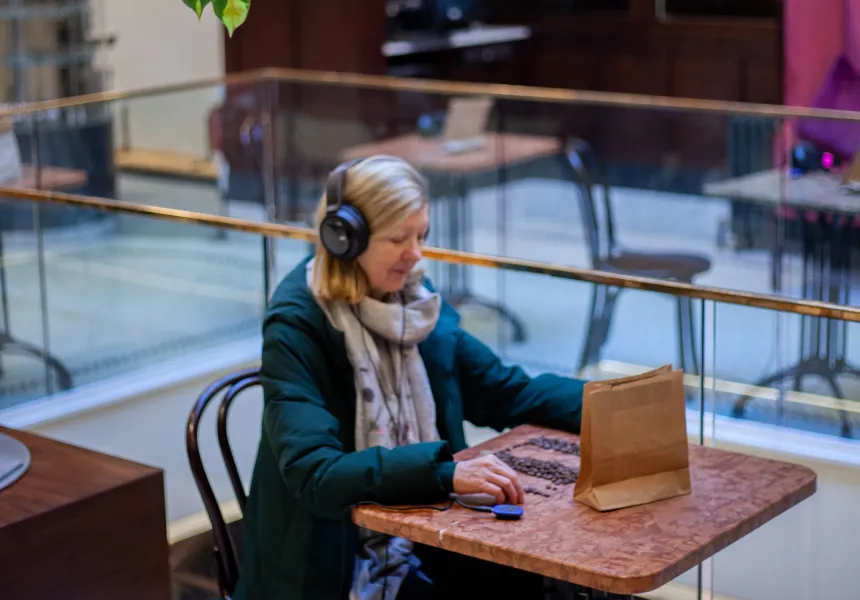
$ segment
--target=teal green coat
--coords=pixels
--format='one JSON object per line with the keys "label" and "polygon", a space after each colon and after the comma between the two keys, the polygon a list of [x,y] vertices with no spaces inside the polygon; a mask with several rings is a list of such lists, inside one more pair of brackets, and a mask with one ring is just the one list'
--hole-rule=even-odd
{"label": "teal green coat", "polygon": [[350,508],[360,500],[389,504],[430,503],[445,501],[453,488],[453,453],[466,448],[463,420],[500,431],[526,422],[579,432],[583,382],[551,375],[530,378],[520,368],[505,366],[490,349],[460,328],[459,315],[445,303],[434,331],[419,346],[436,405],[438,431],[443,441],[410,445],[389,450],[377,447],[356,452],[354,436],[356,393],[343,335],[331,326],[306,285],[306,260],[294,270],[284,278],[270,301],[263,328],[262,376],[264,396],[261,438],[244,515],[243,550],[236,600],[339,600],[348,597],[357,545],[357,528],[351,523]]}

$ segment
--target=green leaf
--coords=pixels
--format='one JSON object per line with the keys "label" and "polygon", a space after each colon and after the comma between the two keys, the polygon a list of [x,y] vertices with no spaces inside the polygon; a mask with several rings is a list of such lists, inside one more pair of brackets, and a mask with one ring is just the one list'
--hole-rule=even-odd
{"label": "green leaf", "polygon": [[209,4],[211,0],[183,0],[183,2],[193,10],[194,10],[198,17],[198,18],[202,18],[202,14],[205,7]]}
{"label": "green leaf", "polygon": [[242,25],[246,19],[250,8],[250,4],[251,0],[212,0],[212,5],[216,15],[228,29],[228,32],[231,37],[236,28]]}

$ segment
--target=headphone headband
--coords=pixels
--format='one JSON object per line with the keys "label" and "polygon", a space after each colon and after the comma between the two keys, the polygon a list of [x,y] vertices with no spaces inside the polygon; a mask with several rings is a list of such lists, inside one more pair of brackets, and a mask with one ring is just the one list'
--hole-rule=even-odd
{"label": "headphone headband", "polygon": [[354,159],[342,163],[335,168],[329,175],[326,185],[326,194],[327,212],[332,213],[340,209],[344,202],[344,192],[346,184],[348,170],[363,160],[361,159]]}

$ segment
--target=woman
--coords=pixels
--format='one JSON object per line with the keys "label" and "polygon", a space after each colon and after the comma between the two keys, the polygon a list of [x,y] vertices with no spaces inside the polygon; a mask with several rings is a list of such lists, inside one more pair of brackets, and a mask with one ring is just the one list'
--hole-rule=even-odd
{"label": "woman", "polygon": [[351,522],[350,508],[362,502],[396,505],[440,503],[452,494],[489,493],[499,503],[524,503],[524,494],[515,472],[493,455],[456,463],[452,454],[466,447],[462,421],[497,429],[532,423],[578,432],[583,382],[549,375],[530,378],[519,368],[506,367],[491,350],[459,327],[459,317],[416,271],[429,225],[428,191],[423,177],[407,163],[394,157],[380,156],[342,165],[331,174],[317,216],[321,242],[314,256],[285,277],[271,299],[264,324],[262,367],[264,402],[262,435],[244,517],[243,558],[237,600],[399,599],[472,596],[540,597],[540,577],[412,544],[406,540],[357,529]]}

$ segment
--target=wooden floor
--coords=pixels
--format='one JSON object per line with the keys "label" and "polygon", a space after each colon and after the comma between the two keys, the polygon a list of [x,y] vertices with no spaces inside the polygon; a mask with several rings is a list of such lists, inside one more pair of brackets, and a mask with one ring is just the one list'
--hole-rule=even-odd
{"label": "wooden floor", "polygon": [[[170,557],[175,600],[216,600],[220,599],[212,552],[213,546],[213,538],[210,530],[175,543],[171,546]],[[238,545],[241,535],[241,521],[230,524],[230,529]]]}

